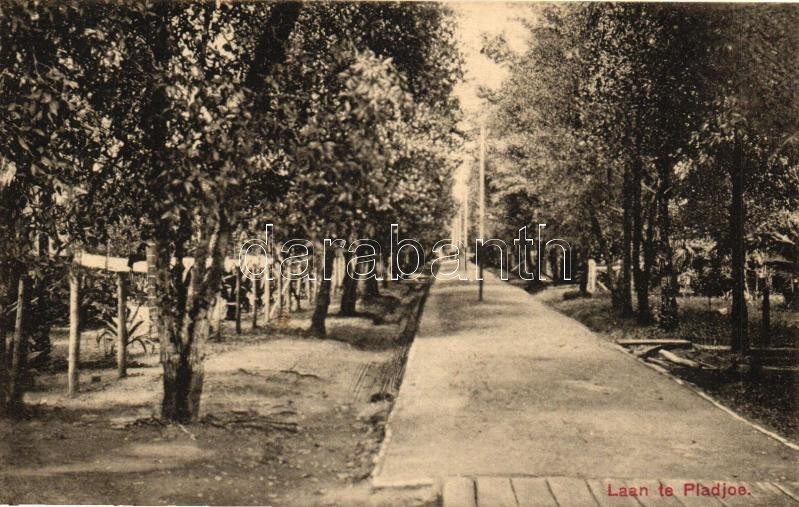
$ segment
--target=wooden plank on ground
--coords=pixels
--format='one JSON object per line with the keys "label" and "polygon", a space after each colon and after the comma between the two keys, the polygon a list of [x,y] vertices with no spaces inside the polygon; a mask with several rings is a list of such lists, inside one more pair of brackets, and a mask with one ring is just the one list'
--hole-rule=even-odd
{"label": "wooden plank on ground", "polygon": [[658,352],[661,357],[672,363],[682,366],[693,368],[699,367],[699,364],[692,360],[681,357],[667,350],[659,350]]}
{"label": "wooden plank on ground", "polygon": [[623,346],[640,346],[659,345],[665,348],[686,348],[691,346],[692,342],[680,339],[658,339],[646,340],[624,339],[622,340],[617,340],[616,343]]}
{"label": "wooden plank on ground", "polygon": [[797,507],[799,503],[781,489],[769,482],[758,482],[753,485],[757,489],[761,490],[768,496],[770,503],[768,504],[777,507]]}
{"label": "wooden plank on ground", "polygon": [[638,507],[640,504],[632,497],[609,496],[609,486],[616,489],[621,485],[626,484],[622,481],[607,479],[601,480],[588,480],[586,481],[597,502],[603,507]]}
{"label": "wooden plank on ground", "polygon": [[465,477],[453,477],[445,480],[442,493],[443,501],[443,507],[477,507],[475,493],[475,486],[473,480]]}
{"label": "wooden plank on ground", "polygon": [[740,482],[740,481],[735,484],[745,486],[752,494],[738,497],[729,497],[721,500],[721,503],[726,506],[758,506],[767,505],[768,497],[762,490],[747,482]]}
{"label": "wooden plank on ground", "polygon": [[511,481],[514,492],[515,492],[519,507],[558,507],[545,478],[513,478]]}
{"label": "wooden plank on ground", "polygon": [[554,477],[546,479],[554,496],[560,506],[596,506],[597,504],[585,481],[577,478]]}
{"label": "wooden plank on ground", "polygon": [[796,500],[799,504],[799,482],[783,482],[774,484],[780,489],[787,495]]}
{"label": "wooden plank on ground", "polygon": [[518,505],[513,491],[511,487],[511,483],[509,478],[493,477],[481,477],[476,480],[477,502],[478,507],[517,507]]}
{"label": "wooden plank on ground", "polygon": [[753,482],[749,483],[735,483],[744,485],[749,489],[750,494],[742,496],[729,496],[722,500],[723,504],[729,506],[742,506],[746,505],[763,506],[773,506],[778,507],[785,506],[796,507],[799,503],[783,490],[768,482]]}

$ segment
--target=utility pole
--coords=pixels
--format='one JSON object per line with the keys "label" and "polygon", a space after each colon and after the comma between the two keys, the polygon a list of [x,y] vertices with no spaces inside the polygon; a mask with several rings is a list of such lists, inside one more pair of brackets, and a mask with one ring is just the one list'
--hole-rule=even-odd
{"label": "utility pole", "polygon": [[[485,127],[481,125],[480,132],[480,150],[479,183],[479,239],[484,242],[485,222]],[[476,253],[478,256],[479,278],[479,287],[478,300],[483,301],[483,264],[484,260],[481,254],[483,249],[481,248]]]}
{"label": "utility pole", "polygon": [[465,273],[468,273],[468,262],[469,240],[469,197],[468,182],[467,185],[467,189],[464,196],[462,211],[462,236],[463,258],[463,268]]}

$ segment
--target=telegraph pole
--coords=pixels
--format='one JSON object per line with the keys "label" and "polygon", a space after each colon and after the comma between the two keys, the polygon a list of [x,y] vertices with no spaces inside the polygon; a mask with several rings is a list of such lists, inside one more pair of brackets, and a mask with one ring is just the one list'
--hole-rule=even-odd
{"label": "telegraph pole", "polygon": [[463,258],[463,271],[468,274],[469,227],[469,197],[468,180],[467,182],[467,189],[464,196],[462,212],[462,236]]}
{"label": "telegraph pole", "polygon": [[[480,133],[479,190],[479,238],[484,242],[485,222],[485,128],[481,124]],[[481,254],[483,249],[481,248],[475,253],[478,257],[479,279],[479,287],[478,300],[483,301],[483,264],[484,260]]]}

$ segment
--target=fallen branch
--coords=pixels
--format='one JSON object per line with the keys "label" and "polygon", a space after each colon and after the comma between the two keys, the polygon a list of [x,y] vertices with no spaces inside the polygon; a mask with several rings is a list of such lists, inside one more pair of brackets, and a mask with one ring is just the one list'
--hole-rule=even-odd
{"label": "fallen branch", "polygon": [[[264,431],[271,430],[280,430],[295,433],[299,431],[299,427],[297,423],[292,421],[278,420],[263,416],[253,412],[236,411],[218,416],[209,414],[204,417],[201,422],[216,427],[226,429],[231,429],[237,427],[256,429]],[[278,414],[286,414],[291,411],[284,410]]]}
{"label": "fallen branch", "polygon": [[177,423],[177,426],[185,433],[189,436],[191,440],[196,440],[196,436],[192,433],[187,430],[181,423]]}
{"label": "fallen branch", "polygon": [[312,378],[319,380],[323,380],[318,376],[314,374],[308,373],[304,373],[291,369],[283,369],[285,370],[280,370],[279,373],[282,373],[293,374],[300,377],[311,378]]}

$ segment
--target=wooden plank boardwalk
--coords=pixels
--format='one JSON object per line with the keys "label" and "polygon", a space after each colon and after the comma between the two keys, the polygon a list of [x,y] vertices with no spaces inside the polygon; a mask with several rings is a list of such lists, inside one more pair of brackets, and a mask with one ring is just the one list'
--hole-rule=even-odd
{"label": "wooden plank boardwalk", "polygon": [[[709,488],[718,482],[734,488],[745,487],[746,495],[701,496],[695,495],[696,487],[694,481],[679,479],[609,479],[600,480],[564,477],[480,477],[475,478],[459,477],[445,479],[443,487],[443,507],[622,507],[674,506],[681,507],[706,506],[714,507],[751,506],[764,507],[799,506],[799,482],[756,482],[700,481]],[[638,490],[638,496],[616,496],[608,493],[620,493],[622,487],[647,488]],[[660,486],[672,488],[673,496],[662,496],[659,491],[667,491]]]}

